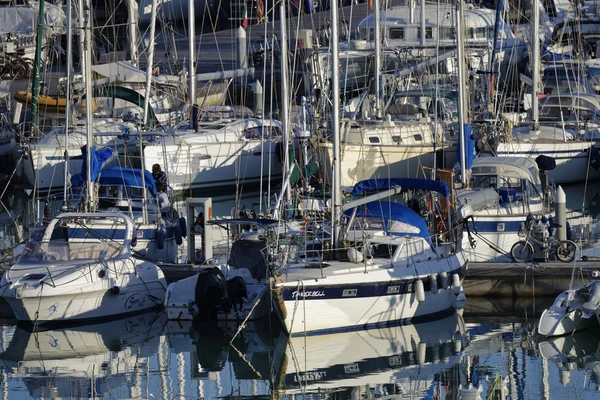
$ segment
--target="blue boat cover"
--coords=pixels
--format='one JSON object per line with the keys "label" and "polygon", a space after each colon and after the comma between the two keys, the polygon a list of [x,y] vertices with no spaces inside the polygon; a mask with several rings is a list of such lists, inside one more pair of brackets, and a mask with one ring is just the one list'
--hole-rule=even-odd
{"label": "blue boat cover", "polygon": [[[97,180],[99,172],[104,166],[116,156],[116,152],[111,148],[108,147],[97,150],[95,146],[91,146],[91,179],[94,183]],[[71,183],[73,187],[80,187],[87,179],[87,167],[86,169],[87,146],[80,147],[83,158],[81,173],[73,175],[71,179]]]}
{"label": "blue boat cover", "polygon": [[[105,186],[112,185],[120,185],[136,187],[142,187],[142,180],[141,169],[116,167],[101,169],[98,183]],[[154,179],[150,171],[144,170],[144,182],[146,187],[154,197],[157,193]]]}
{"label": "blue boat cover", "polygon": [[[404,205],[397,203],[386,201],[374,201],[357,207],[357,216],[383,219],[384,231],[388,234],[400,235],[419,236],[429,240],[429,231],[426,223],[415,211]],[[419,233],[409,232],[394,232],[388,231],[388,220],[398,221],[418,228]],[[353,213],[353,209],[345,210],[345,214],[349,216]]]}
{"label": "blue boat cover", "polygon": [[360,181],[355,185],[351,194],[353,197],[368,192],[374,192],[388,190],[395,186],[399,186],[405,189],[418,189],[435,191],[447,197],[450,193],[450,189],[445,183],[428,179],[416,178],[392,178],[388,179],[372,179]]}

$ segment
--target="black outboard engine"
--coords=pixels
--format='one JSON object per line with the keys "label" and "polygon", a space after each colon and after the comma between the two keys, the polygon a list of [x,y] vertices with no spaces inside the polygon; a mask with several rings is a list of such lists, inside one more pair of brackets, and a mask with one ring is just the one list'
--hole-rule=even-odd
{"label": "black outboard engine", "polygon": [[554,158],[543,155],[539,155],[535,160],[539,170],[540,179],[541,179],[542,192],[545,193],[548,185],[548,178],[547,171],[550,171],[556,168],[556,162]]}
{"label": "black outboard engine", "polygon": [[195,290],[195,305],[197,308],[195,315],[195,320],[216,320],[218,311],[223,311],[227,309],[227,298],[228,300],[227,284],[221,271],[217,268],[207,268],[200,272],[197,279]]}
{"label": "black outboard engine", "polygon": [[242,277],[236,276],[226,282],[228,295],[228,302],[229,306],[233,308],[234,311],[237,311],[239,305],[239,310],[241,311],[244,303],[248,296],[247,288],[246,283]]}

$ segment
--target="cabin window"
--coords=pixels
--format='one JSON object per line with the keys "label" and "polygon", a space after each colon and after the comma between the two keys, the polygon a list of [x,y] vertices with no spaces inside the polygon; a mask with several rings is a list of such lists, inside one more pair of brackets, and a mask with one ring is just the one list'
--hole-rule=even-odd
{"label": "cabin window", "polygon": [[468,31],[468,38],[471,39],[485,39],[486,37],[486,27],[478,27],[474,28],[469,28]]}
{"label": "cabin window", "polygon": [[443,28],[439,28],[439,35],[440,39],[455,39],[455,28],[441,27]]}
{"label": "cabin window", "polygon": [[[432,39],[433,37],[433,28],[431,27],[426,27],[425,30],[425,38],[428,39]],[[417,31],[417,36],[420,40],[421,36],[421,28],[418,28]]]}
{"label": "cabin window", "polygon": [[374,258],[380,258],[391,259],[397,249],[397,245],[387,244],[382,243],[378,244],[371,244],[371,256]]}
{"label": "cabin window", "polygon": [[380,143],[380,141],[379,137],[375,136],[370,136],[369,138],[369,142],[373,144]]}
{"label": "cabin window", "polygon": [[421,141],[423,140],[423,136],[420,134],[416,134],[414,135],[413,136],[415,141]]}
{"label": "cabin window", "polygon": [[475,182],[474,186],[477,188],[496,188],[498,187],[497,182],[497,175],[475,175],[474,178]]}
{"label": "cabin window", "polygon": [[404,28],[391,28],[389,31],[389,35],[390,39],[404,39],[405,35],[404,34]]}
{"label": "cabin window", "polygon": [[273,136],[281,136],[281,133],[278,127],[274,126],[258,126],[244,130],[243,134],[246,139],[259,139],[262,137],[268,139]]}
{"label": "cabin window", "polygon": [[402,141],[401,136],[395,135],[393,136],[392,137],[392,141],[395,143],[402,143]]}
{"label": "cabin window", "polygon": [[421,241],[414,241],[409,244],[408,248],[409,252],[409,255],[415,255],[420,254],[424,252],[423,242]]}

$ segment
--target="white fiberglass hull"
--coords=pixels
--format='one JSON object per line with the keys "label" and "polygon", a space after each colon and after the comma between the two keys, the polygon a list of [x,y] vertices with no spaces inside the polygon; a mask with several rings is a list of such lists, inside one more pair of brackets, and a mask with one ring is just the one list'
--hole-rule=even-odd
{"label": "white fiberglass hull", "polygon": [[475,247],[471,247],[470,238],[465,230],[462,234],[462,249],[466,254],[470,262],[513,262],[512,258],[510,254],[511,249],[514,244],[522,239],[518,234],[519,225],[525,221],[526,215],[517,215],[515,216],[504,216],[474,217],[474,222],[469,222],[472,237],[475,241]]}
{"label": "white fiberglass hull", "polygon": [[[77,266],[69,269],[64,269],[46,274],[42,271],[31,269],[30,274],[40,272],[41,278],[24,276],[15,282],[2,281],[9,286],[2,297],[8,302],[18,320],[41,324],[72,321],[84,321],[137,313],[160,306],[164,300],[166,284],[162,271],[153,264],[129,259],[122,264],[115,263],[106,267],[102,264]],[[135,271],[124,271],[127,266],[135,266]]]}
{"label": "white fiberglass hull", "polygon": [[276,142],[267,141],[263,143],[257,140],[249,141],[221,142],[195,142],[187,139],[175,145],[171,139],[171,144],[157,144],[147,146],[144,150],[145,165],[160,164],[167,174],[169,186],[178,192],[191,190],[197,193],[215,194],[216,191],[222,190],[226,191],[240,185],[249,186],[257,186],[268,179],[274,180],[281,179],[282,175],[281,166],[276,149]]}
{"label": "white fiberglass hull", "polygon": [[553,182],[559,184],[582,182],[587,179],[591,180],[600,179],[600,172],[593,169],[590,165],[590,157],[589,150],[592,146],[599,147],[595,142],[577,141],[568,141],[561,143],[548,143],[522,142],[500,143],[496,151],[497,157],[508,157],[515,156],[526,157],[534,159],[541,155],[552,157],[556,162],[556,168],[548,172]]}
{"label": "white fiberglass hull", "polygon": [[[464,263],[464,256],[461,252],[438,262],[426,261],[415,267],[420,271],[419,275],[414,275],[414,267],[401,267],[398,261],[398,267],[390,269],[373,269],[365,273],[359,265],[356,273],[344,274],[328,273],[326,278],[294,281],[278,284],[275,289],[282,291],[277,300],[280,304],[283,320],[290,335],[312,335],[325,334],[343,331],[369,329],[404,323],[414,323],[425,320],[439,318],[453,312],[456,301],[459,287],[453,287],[452,280],[453,274],[459,274]],[[440,274],[447,271],[448,278],[445,284],[441,283],[441,279],[436,280],[437,290],[431,289],[430,274]],[[423,281],[424,301],[418,302],[416,282],[419,277]]]}
{"label": "white fiberglass hull", "polygon": [[[352,187],[357,183],[363,180],[393,177],[424,178],[423,166],[433,168],[436,163],[436,156],[433,145],[355,145],[345,144],[342,150],[341,177],[343,187]],[[443,152],[443,158],[445,166],[453,166],[456,161],[456,147],[437,145],[436,152]],[[325,165],[330,166],[333,155],[333,148],[331,144],[321,144],[320,149],[325,150]]]}

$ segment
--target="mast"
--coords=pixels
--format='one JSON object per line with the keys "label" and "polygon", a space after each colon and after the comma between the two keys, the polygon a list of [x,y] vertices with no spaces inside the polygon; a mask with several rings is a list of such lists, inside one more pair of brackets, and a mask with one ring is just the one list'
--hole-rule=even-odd
{"label": "mast", "polygon": [[331,4],[331,31],[330,48],[332,53],[331,74],[332,96],[332,120],[331,124],[333,139],[333,155],[332,166],[333,170],[332,195],[332,208],[331,212],[332,218],[332,229],[331,248],[334,249],[338,248],[339,236],[340,231],[339,227],[341,207],[341,171],[340,166],[341,162],[340,151],[340,93],[339,70],[339,42],[338,19],[338,0],[333,0]]}
{"label": "mast", "polygon": [[[43,39],[45,14],[45,0],[39,0],[38,21],[38,25],[36,39],[36,45],[34,61],[34,65],[32,83],[32,101],[31,105],[32,119],[33,126],[37,126],[38,122],[38,104],[40,76],[41,56],[41,52]],[[69,32],[71,27],[69,26]]]}
{"label": "mast", "polygon": [[457,48],[458,70],[458,86],[459,97],[458,112],[460,139],[460,157],[461,179],[461,183],[465,186],[467,182],[466,175],[466,159],[465,136],[465,127],[464,125],[467,117],[466,110],[466,93],[465,70],[464,61],[465,63],[464,44],[464,29],[463,25],[464,17],[462,0],[457,0],[456,26],[457,32]]}
{"label": "mast", "polygon": [[190,129],[196,129],[196,121],[197,115],[195,107],[196,107],[196,92],[195,71],[196,73],[195,64],[195,15],[194,0],[188,0],[188,15],[189,37],[188,49],[189,57],[188,63],[189,87],[189,98],[191,107],[190,120]]}
{"label": "mast", "polygon": [[540,80],[540,54],[539,31],[539,3],[535,0],[532,2],[533,6],[533,16],[532,21],[533,29],[532,36],[532,78],[533,82],[532,89],[532,131],[538,131],[539,127],[539,114],[538,91]]}
{"label": "mast", "polygon": [[67,78],[66,87],[66,102],[65,115],[66,119],[65,124],[65,134],[64,169],[63,209],[65,212],[68,206],[67,203],[68,171],[69,156],[68,151],[68,147],[69,127],[71,115],[71,87],[73,58],[72,43],[72,13],[71,9],[72,5],[72,0],[67,0],[66,6],[67,18],[67,24],[68,28],[67,33],[67,42],[66,55],[67,59],[66,63],[67,73],[66,80]]}
{"label": "mast", "polygon": [[381,96],[382,87],[381,80],[381,19],[380,0],[374,0],[375,26],[375,33],[374,38],[375,42],[374,51],[375,76],[376,94],[377,105],[376,108],[377,117],[379,117],[380,112]]}
{"label": "mast", "polygon": [[[288,148],[290,135],[289,122],[289,108],[288,79],[287,75],[288,65],[288,56],[286,8],[286,2],[282,1],[280,3],[280,27],[282,40],[280,42],[282,58],[281,59],[281,80],[282,124],[283,129],[282,136],[283,149],[284,153],[283,162],[283,176],[286,177],[290,168],[289,161],[289,150]],[[290,201],[291,197],[291,190],[288,184],[285,194],[287,200]]]}
{"label": "mast", "polygon": [[[146,83],[144,104],[143,115],[143,122],[147,125],[149,107],[151,91],[151,85],[153,66],[154,51],[155,39],[155,28],[156,24],[157,4],[158,0],[153,0],[151,7],[151,22],[149,36],[150,34],[150,39],[149,43],[147,63],[146,78]],[[195,80],[195,74],[193,74],[194,78]]]}
{"label": "mast", "polygon": [[[86,211],[94,211],[93,198],[93,183],[91,177],[92,173],[91,168],[91,149],[94,145],[93,132],[93,109],[92,107],[93,101],[91,76],[87,73],[84,76],[86,92],[86,122],[87,144],[86,162],[87,182],[87,188]],[[91,71],[92,59],[91,38],[92,30],[91,7],[91,0],[87,0],[84,12],[84,36],[85,40],[84,53],[84,65],[87,72]]]}
{"label": "mast", "polygon": [[[128,27],[129,41],[131,64],[138,68],[139,61],[138,57],[137,38],[137,26],[138,8],[136,0],[127,0],[128,16]],[[153,1],[152,7],[152,11],[154,16],[154,3]]]}

